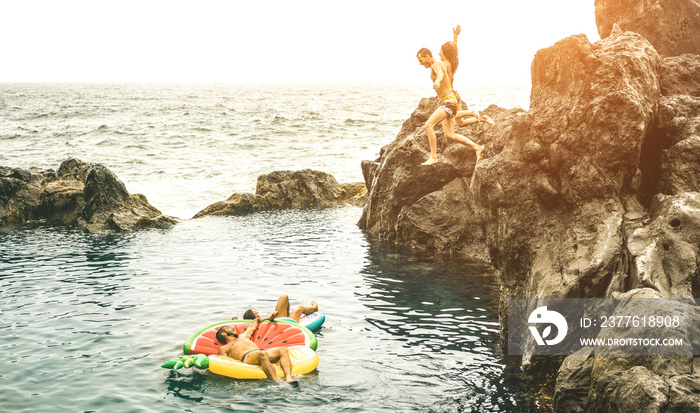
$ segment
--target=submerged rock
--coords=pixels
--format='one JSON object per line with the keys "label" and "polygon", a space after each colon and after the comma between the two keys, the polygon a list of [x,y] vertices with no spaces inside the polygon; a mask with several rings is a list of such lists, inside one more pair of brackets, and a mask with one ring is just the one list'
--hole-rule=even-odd
{"label": "submerged rock", "polygon": [[74,226],[92,232],[107,230],[125,232],[143,228],[168,228],[179,222],[177,218],[165,216],[148,202],[145,196],[138,194],[130,194],[117,176],[102,164],[87,163],[71,158],[64,161],[56,171],[32,168],[28,170],[14,168],[0,167],[0,227],[20,225],[34,221],[42,221],[51,225]]}
{"label": "submerged rock", "polygon": [[235,193],[226,200],[214,203],[196,214],[193,218],[200,218],[213,215],[243,215],[258,211],[305,208],[323,208],[335,206],[344,203],[359,205],[364,202],[365,187],[364,183],[339,184],[332,175],[322,172],[307,169],[298,171],[278,171],[259,176],[257,181],[256,194],[244,193]]}

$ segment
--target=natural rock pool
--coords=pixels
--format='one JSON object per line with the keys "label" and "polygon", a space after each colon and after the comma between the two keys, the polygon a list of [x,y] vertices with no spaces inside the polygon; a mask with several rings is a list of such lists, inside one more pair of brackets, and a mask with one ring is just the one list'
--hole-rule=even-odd
{"label": "natural rock pool", "polygon": [[[123,235],[106,234],[92,235],[72,230],[41,228],[0,233],[0,312],[0,349],[4,355],[0,364],[0,411],[15,411],[201,411],[213,407],[236,411],[478,411],[528,410],[517,382],[507,380],[505,363],[498,344],[498,285],[490,269],[477,264],[415,257],[372,247],[356,225],[362,209],[349,206],[323,210],[308,210],[254,214],[246,217],[209,218],[186,221],[170,230],[152,230]],[[300,390],[263,381],[243,381],[195,373],[191,370],[170,371],[159,367],[163,362],[182,353],[182,345],[198,328],[239,315],[251,305],[264,313],[271,312],[278,297],[289,293],[293,306],[315,300],[328,318],[318,337],[320,364],[317,372],[300,377]]]}

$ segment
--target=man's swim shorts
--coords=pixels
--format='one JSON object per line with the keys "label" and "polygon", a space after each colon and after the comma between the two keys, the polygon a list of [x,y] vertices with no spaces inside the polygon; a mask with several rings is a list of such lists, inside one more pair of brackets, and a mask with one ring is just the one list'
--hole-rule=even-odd
{"label": "man's swim shorts", "polygon": [[457,98],[454,93],[451,93],[446,96],[440,101],[439,108],[442,108],[447,114],[449,118],[454,118],[458,110],[458,102]]}

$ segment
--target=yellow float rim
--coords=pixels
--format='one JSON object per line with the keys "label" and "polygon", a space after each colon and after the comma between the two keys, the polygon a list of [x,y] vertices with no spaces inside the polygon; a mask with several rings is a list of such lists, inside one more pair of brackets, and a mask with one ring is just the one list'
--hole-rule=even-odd
{"label": "yellow float rim", "polygon": [[[216,374],[238,379],[262,379],[267,378],[262,368],[258,365],[252,365],[243,363],[238,360],[225,356],[211,355],[209,358],[209,371]],[[319,363],[319,357],[311,348],[304,346],[293,346],[288,348],[290,359],[292,366],[292,375],[296,375],[309,373],[315,370]],[[274,364],[278,378],[285,376],[278,362]]]}

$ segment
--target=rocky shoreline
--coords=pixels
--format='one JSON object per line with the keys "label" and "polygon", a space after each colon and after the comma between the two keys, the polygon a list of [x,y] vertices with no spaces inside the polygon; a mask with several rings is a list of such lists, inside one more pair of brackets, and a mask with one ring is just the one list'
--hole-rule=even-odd
{"label": "rocky shoreline", "polygon": [[[167,229],[183,221],[179,218],[164,215],[141,194],[130,194],[123,183],[115,174],[102,164],[90,163],[71,158],[61,163],[57,170],[33,168],[27,169],[0,166],[0,229],[35,223],[78,228],[90,232],[110,231],[127,232],[148,228]],[[193,219],[216,215],[243,215],[259,211],[307,208],[325,208],[343,204],[363,206],[367,191],[363,183],[339,184],[331,174],[307,169],[298,171],[278,171],[259,176],[256,194],[235,193],[225,201],[216,202],[196,214]]]}
{"label": "rocky shoreline", "polygon": [[[542,298],[633,297],[684,298],[700,297],[700,5],[697,0],[676,0],[650,5],[645,1],[596,2],[596,17],[601,40],[592,45],[584,35],[571,36],[537,53],[531,65],[532,86],[530,110],[489,107],[483,112],[495,120],[495,125],[480,124],[457,130],[487,148],[478,166],[471,148],[446,141],[438,129],[438,165],[420,166],[430,153],[423,125],[437,105],[435,97],[422,99],[393,142],[382,148],[378,159],[361,163],[365,183],[339,184],[331,175],[315,171],[279,171],[260,176],[255,194],[237,193],[204,209],[193,217],[246,214],[266,210],[330,207],[345,203],[365,206],[358,224],[370,237],[418,251],[481,259],[498,269],[501,291],[499,311],[503,344],[507,337],[508,299],[524,297]],[[170,228],[181,220],[164,215],[139,194],[130,194],[123,183],[105,166],[68,158],[56,171],[0,167],[0,228],[36,222],[75,227],[92,232],[107,230],[123,232],[147,228]],[[522,359],[521,368],[556,375],[551,405],[556,412],[595,412],[599,411],[696,412],[700,403],[700,356],[595,356],[590,351],[556,360]],[[682,311],[699,312],[690,305]],[[688,331],[688,340],[699,340]]]}
{"label": "rocky shoreline", "polygon": [[32,168],[28,169],[0,167],[0,227],[8,227],[19,226],[34,222],[43,223],[54,226],[71,226],[91,232],[109,230],[123,232],[148,228],[169,228],[179,222],[178,218],[163,215],[159,210],[151,205],[142,194],[130,194],[117,176],[102,164],[89,163],[71,158],[62,162],[58,170]]}
{"label": "rocky shoreline", "polygon": [[[427,136],[422,126],[436,106],[435,99],[423,99],[394,141],[383,148],[378,159],[362,163],[369,196],[358,225],[374,238],[448,256],[463,255],[488,260],[499,272],[501,294],[499,311],[503,344],[507,337],[508,302],[510,298],[641,297],[700,298],[700,42],[668,33],[700,33],[700,4],[695,1],[673,1],[648,7],[645,1],[622,1],[620,8],[608,8],[608,2],[596,1],[596,16],[602,40],[591,44],[584,35],[572,36],[538,52],[533,61],[531,103],[529,111],[487,108],[484,112],[496,121],[496,126],[481,125],[457,131],[486,147],[485,158],[475,168],[475,154],[468,147],[447,141],[438,133],[438,164],[428,167],[419,165],[429,154]],[[578,354],[552,364],[552,359],[522,359],[523,370],[557,375],[552,405],[556,412],[609,411],[697,411],[700,404],[700,357],[606,357]],[[699,339],[686,331],[687,340]],[[682,310],[697,313],[697,307]]]}

